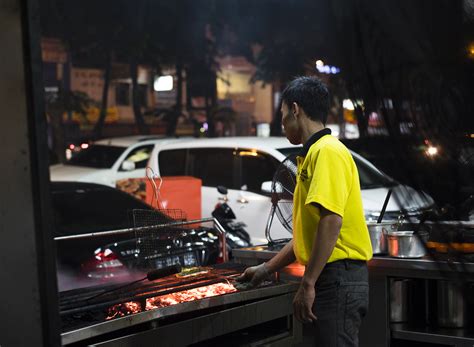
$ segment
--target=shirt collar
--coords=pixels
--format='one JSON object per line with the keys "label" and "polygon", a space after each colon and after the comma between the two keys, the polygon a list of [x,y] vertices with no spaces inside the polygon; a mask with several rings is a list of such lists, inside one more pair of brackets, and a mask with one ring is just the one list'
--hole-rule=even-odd
{"label": "shirt collar", "polygon": [[300,156],[305,157],[309,150],[311,146],[324,136],[326,135],[330,135],[331,133],[331,129],[327,128],[325,128],[315,133],[307,140],[298,156]]}

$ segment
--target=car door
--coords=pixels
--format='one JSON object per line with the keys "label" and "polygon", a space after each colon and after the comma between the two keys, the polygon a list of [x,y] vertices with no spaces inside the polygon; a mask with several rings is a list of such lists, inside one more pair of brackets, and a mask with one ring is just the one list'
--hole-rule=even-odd
{"label": "car door", "polygon": [[236,201],[240,193],[236,189],[236,166],[234,150],[225,148],[193,148],[191,149],[184,148],[180,149],[169,149],[160,151],[158,156],[159,176],[182,176],[186,175],[195,177],[201,179],[202,183],[201,196],[201,217],[206,218],[211,217],[212,212],[222,196],[217,192],[217,185],[224,185],[228,190],[228,199]]}
{"label": "car door", "polygon": [[[146,177],[146,167],[152,151],[155,145],[151,144],[147,144],[145,145],[140,145],[133,147],[126,152],[115,169],[114,186],[116,181],[123,179],[132,178],[141,178]],[[126,162],[134,163],[135,166],[134,169],[126,168],[122,165]]]}
{"label": "car door", "polygon": [[[263,182],[272,181],[275,172],[279,164],[279,161],[267,153],[253,150],[239,149],[238,153],[239,171],[239,181],[240,191],[238,199],[234,202],[238,205],[236,216],[248,225],[248,231],[252,238],[253,244],[266,243],[265,230],[271,208],[271,200],[269,194],[261,191],[261,186]],[[275,214],[273,221],[270,234],[273,239],[287,238],[291,238],[291,234],[284,228]]]}

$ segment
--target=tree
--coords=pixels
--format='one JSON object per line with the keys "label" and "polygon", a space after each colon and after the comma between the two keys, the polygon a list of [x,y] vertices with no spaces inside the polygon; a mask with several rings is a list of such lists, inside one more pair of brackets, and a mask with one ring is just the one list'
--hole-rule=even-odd
{"label": "tree", "polygon": [[214,34],[220,30],[220,24],[216,10],[216,1],[197,2],[190,0],[179,0],[174,3],[173,11],[176,15],[175,26],[171,32],[175,35],[170,35],[175,44],[171,46],[171,54],[176,66],[177,80],[177,96],[174,115],[170,120],[167,131],[169,135],[174,134],[178,118],[182,111],[182,90],[184,79],[183,72],[186,76],[187,96],[187,106],[192,108],[191,97],[196,96],[202,96],[205,100],[205,108],[210,137],[213,135],[213,122],[212,115],[217,106],[216,72],[219,68],[216,59],[218,53]]}
{"label": "tree", "polygon": [[[106,1],[97,2],[91,0],[64,2],[56,0],[44,0],[41,9],[43,35],[59,38],[67,47],[72,61],[79,66],[96,67],[104,70],[104,81],[100,106],[100,115],[93,132],[93,137],[97,139],[101,137],[107,111],[109,91],[114,52],[120,44],[121,34],[124,25],[119,18],[124,9],[119,6],[112,6],[116,2]],[[63,89],[69,90],[69,85],[63,85]]]}
{"label": "tree", "polygon": [[375,3],[365,0],[349,1],[327,1],[333,41],[338,43],[334,51],[343,72],[352,98],[364,100],[364,111],[360,116],[363,124],[367,122],[369,113],[375,111],[383,116],[385,125],[391,136],[398,137],[400,133],[399,123],[409,114],[424,115],[413,119],[419,131],[431,132],[443,128],[445,134],[448,126],[452,132],[459,131],[460,121],[468,111],[461,108],[467,104],[466,81],[468,77],[464,72],[466,65],[461,55],[462,39],[463,35],[461,1],[436,1],[436,7],[432,2],[416,1],[402,3],[385,0]]}
{"label": "tree", "polygon": [[47,114],[49,118],[52,129],[53,141],[53,150],[60,162],[65,162],[65,155],[66,145],[64,136],[63,121],[63,116],[71,111],[85,116],[87,113],[87,108],[91,105],[92,101],[85,93],[66,91],[60,85],[56,94],[46,94],[45,106]]}
{"label": "tree", "polygon": [[[260,81],[267,83],[273,83],[278,90],[282,91],[290,80],[297,76],[305,74],[315,68],[315,59],[322,58],[323,26],[325,22],[324,17],[319,15],[322,11],[322,3],[299,0],[288,2],[283,2],[278,0],[248,1],[226,1],[220,9],[225,22],[231,32],[235,32],[238,38],[236,43],[227,49],[242,54],[257,67],[256,72],[251,82]],[[281,135],[281,114],[278,107],[275,113],[271,128],[271,135]]]}

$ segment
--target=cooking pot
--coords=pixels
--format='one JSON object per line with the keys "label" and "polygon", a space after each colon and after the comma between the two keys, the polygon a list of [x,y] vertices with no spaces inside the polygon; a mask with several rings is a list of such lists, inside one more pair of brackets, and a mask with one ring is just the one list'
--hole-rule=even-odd
{"label": "cooking pot", "polygon": [[395,222],[389,222],[377,223],[373,222],[373,223],[369,222],[367,225],[369,232],[370,237],[373,251],[373,254],[388,254],[387,239],[387,232],[392,231],[395,226]]}
{"label": "cooking pot", "polygon": [[419,231],[416,235],[414,231],[390,231],[387,233],[388,241],[388,251],[390,256],[400,258],[419,258],[423,257],[426,253],[425,247],[421,238],[425,241],[428,237],[428,233]]}

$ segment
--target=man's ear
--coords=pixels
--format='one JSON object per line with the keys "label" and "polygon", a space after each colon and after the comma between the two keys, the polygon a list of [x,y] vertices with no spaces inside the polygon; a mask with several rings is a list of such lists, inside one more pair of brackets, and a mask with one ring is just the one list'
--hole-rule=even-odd
{"label": "man's ear", "polygon": [[300,109],[299,105],[295,102],[292,103],[292,107],[291,111],[292,115],[296,118],[298,117],[300,113]]}

